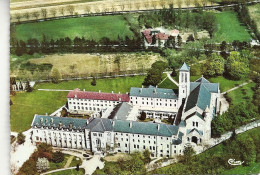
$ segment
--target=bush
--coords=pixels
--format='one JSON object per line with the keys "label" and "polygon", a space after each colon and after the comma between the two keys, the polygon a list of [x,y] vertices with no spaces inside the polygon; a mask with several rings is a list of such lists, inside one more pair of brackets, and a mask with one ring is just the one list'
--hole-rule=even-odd
{"label": "bush", "polygon": [[62,152],[58,151],[56,152],[54,152],[52,156],[52,161],[55,163],[59,163],[63,161],[64,161],[64,154]]}
{"label": "bush", "polygon": [[20,132],[17,137],[17,143],[19,144],[23,144],[25,141],[26,136],[21,132]]}

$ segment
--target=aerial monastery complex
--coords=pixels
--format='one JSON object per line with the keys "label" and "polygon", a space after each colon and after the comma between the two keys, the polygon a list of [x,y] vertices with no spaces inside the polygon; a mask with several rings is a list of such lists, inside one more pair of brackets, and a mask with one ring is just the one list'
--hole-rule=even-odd
{"label": "aerial monastery complex", "polygon": [[[60,147],[89,150],[93,152],[119,152],[130,153],[136,151],[143,151],[148,148],[152,157],[170,157],[181,154],[186,146],[190,145],[194,147],[204,144],[211,138],[211,123],[215,116],[219,111],[220,104],[219,100],[220,92],[218,83],[211,83],[202,77],[194,82],[190,82],[190,68],[185,62],[179,70],[179,84],[178,95],[171,89],[164,89],[151,86],[144,88],[140,88],[132,87],[129,93],[123,94],[118,93],[88,92],[84,90],[76,89],[68,93],[67,98],[69,112],[74,113],[92,113],[90,119],[82,119],[66,117],[62,117],[35,115],[32,124],[32,138],[33,142],[45,142],[54,146]],[[152,121],[142,122],[137,119],[143,113]],[[173,124],[166,124],[162,123],[162,119],[168,119],[170,116],[173,120]]]}

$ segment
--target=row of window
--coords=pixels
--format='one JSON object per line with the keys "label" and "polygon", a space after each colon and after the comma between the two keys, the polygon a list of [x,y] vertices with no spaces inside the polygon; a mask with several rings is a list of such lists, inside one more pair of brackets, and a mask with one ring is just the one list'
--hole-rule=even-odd
{"label": "row of window", "polygon": [[[132,134],[133,138],[135,136],[139,137],[143,136],[143,138],[152,138],[156,139],[156,136],[151,136],[147,135],[149,136],[143,135],[141,135],[137,134],[139,135]],[[122,133],[115,133],[115,135],[117,135],[121,136],[119,135],[124,136],[122,135],[128,136],[127,132],[126,134]],[[161,139],[164,139],[169,140],[169,138],[167,137],[161,137]],[[133,140],[134,142],[134,139]]]}
{"label": "row of window", "polygon": [[196,127],[194,126],[198,127],[198,122],[194,122],[193,120],[193,126]]}
{"label": "row of window", "polygon": [[[153,98],[142,98],[142,100],[150,100],[150,101],[155,99]],[[168,100],[170,102],[177,102],[177,100]],[[156,99],[156,101],[162,101],[162,99]],[[130,97],[131,100],[135,98],[134,97]],[[168,99],[164,99],[165,102],[167,102],[167,100]],[[136,101],[138,98],[139,97],[135,97]]]}

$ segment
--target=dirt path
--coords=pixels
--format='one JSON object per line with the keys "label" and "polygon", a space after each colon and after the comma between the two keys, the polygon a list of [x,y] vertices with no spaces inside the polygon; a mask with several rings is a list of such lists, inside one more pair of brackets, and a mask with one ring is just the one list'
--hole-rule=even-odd
{"label": "dirt path", "polygon": [[226,91],[221,93],[223,95],[227,93],[237,89],[248,84],[249,83],[253,81],[251,79],[250,81],[240,84],[240,85],[230,89]]}
{"label": "dirt path", "polygon": [[170,73],[167,73],[167,77],[175,84],[177,84],[175,85],[179,87],[179,84],[171,77]]}
{"label": "dirt path", "polygon": [[67,161],[66,166],[65,164],[64,168],[68,168],[72,161],[74,157],[72,154]]}

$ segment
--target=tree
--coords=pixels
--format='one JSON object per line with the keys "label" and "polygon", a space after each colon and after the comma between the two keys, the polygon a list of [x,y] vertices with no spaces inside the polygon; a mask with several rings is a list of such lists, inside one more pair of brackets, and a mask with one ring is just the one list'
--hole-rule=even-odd
{"label": "tree", "polygon": [[36,167],[39,172],[45,171],[49,169],[50,165],[49,167],[49,161],[45,158],[38,158],[37,162],[36,163]]}
{"label": "tree", "polygon": [[29,12],[28,11],[24,13],[23,16],[25,18],[28,20],[29,20],[30,16]]}
{"label": "tree", "polygon": [[190,35],[189,35],[186,41],[186,42],[195,41],[195,40],[192,34]]}
{"label": "tree", "polygon": [[66,8],[69,14],[72,15],[73,15],[75,10],[74,6],[70,5],[69,4]]}
{"label": "tree", "polygon": [[91,7],[87,5],[85,8],[86,13],[90,13],[91,11]]}
{"label": "tree", "polygon": [[190,163],[192,161],[192,157],[196,154],[195,149],[194,151],[193,147],[189,146],[190,147],[186,147],[183,151],[183,159],[185,163]]}
{"label": "tree", "polygon": [[35,11],[33,12],[32,13],[33,16],[37,21],[39,16],[40,15],[38,11]]}
{"label": "tree", "polygon": [[27,92],[32,92],[33,90],[33,89],[30,84],[29,80],[27,78],[25,88],[26,93]]}
{"label": "tree", "polygon": [[94,75],[91,83],[92,86],[96,86],[96,79]]}
{"label": "tree", "polygon": [[232,79],[237,80],[247,77],[250,71],[249,66],[249,60],[246,58],[241,56],[239,52],[234,51],[232,52],[231,52],[229,57],[227,58],[226,67],[226,72],[228,76]]}
{"label": "tree", "polygon": [[182,39],[180,35],[178,35],[177,38],[177,44],[180,48],[182,44]]}
{"label": "tree", "polygon": [[53,17],[56,17],[57,9],[56,8],[52,8],[50,11]]}
{"label": "tree", "polygon": [[64,154],[62,152],[58,151],[56,152],[54,152],[52,156],[52,161],[55,163],[59,163],[63,161],[64,161]]}
{"label": "tree", "polygon": [[54,68],[51,74],[51,78],[53,83],[59,83],[61,78],[61,75],[57,68]]}
{"label": "tree", "polygon": [[146,114],[143,110],[141,113],[141,115],[139,119],[143,121],[144,120],[146,119]]}
{"label": "tree", "polygon": [[174,67],[171,74],[172,78],[173,77],[177,76],[177,73]]}
{"label": "tree", "polygon": [[17,20],[17,22],[20,22],[21,16],[21,14],[17,13],[16,12],[15,17]]}
{"label": "tree", "polygon": [[258,89],[254,92],[253,99],[253,103],[258,109],[259,114],[260,112],[260,89]]}
{"label": "tree", "polygon": [[220,56],[215,53],[214,53],[210,56],[209,60],[208,58],[205,64],[206,70],[205,74],[210,77],[214,76],[218,76],[223,74],[224,72],[225,61],[223,57]]}
{"label": "tree", "polygon": [[46,19],[47,15],[47,10],[45,9],[41,9],[41,13],[43,18]]}
{"label": "tree", "polygon": [[143,151],[143,158],[144,156],[143,160],[145,164],[147,164],[151,162],[151,153],[148,149],[145,149],[144,153]]}
{"label": "tree", "polygon": [[25,141],[26,136],[21,132],[19,132],[17,138],[17,143],[20,144],[20,145],[24,143]]}
{"label": "tree", "polygon": [[61,115],[61,117],[67,117],[68,115],[68,113],[66,109],[64,108],[62,108]]}
{"label": "tree", "polygon": [[59,9],[60,15],[61,13],[64,17],[65,8],[64,10],[64,7],[60,7]]}

